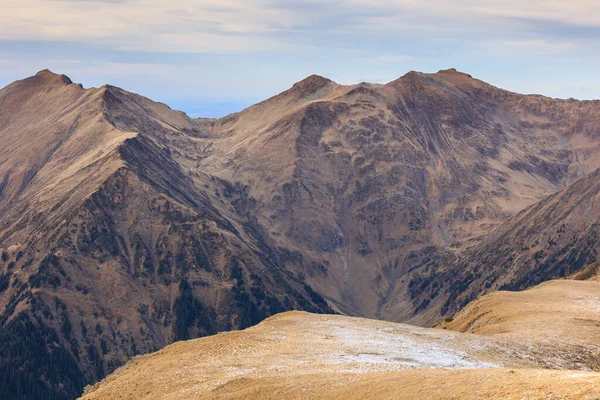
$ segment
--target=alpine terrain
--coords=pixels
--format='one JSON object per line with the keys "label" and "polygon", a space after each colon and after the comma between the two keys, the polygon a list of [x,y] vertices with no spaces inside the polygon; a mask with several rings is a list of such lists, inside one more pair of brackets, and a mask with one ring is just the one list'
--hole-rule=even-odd
{"label": "alpine terrain", "polygon": [[[429,372],[396,371],[407,366],[485,368],[468,376],[475,382],[491,368],[516,368],[515,382],[530,382],[532,368],[597,369],[597,353],[578,360],[559,343],[550,343],[550,359],[514,338],[470,335],[405,327],[395,321],[430,327],[452,316],[481,295],[501,289],[520,290],[550,279],[568,276],[597,261],[600,148],[600,101],[561,100],[504,91],[453,69],[431,74],[411,72],[387,84],[340,85],[321,76],[310,76],[279,95],[222,119],[194,119],[165,105],[112,86],[88,89],[48,70],[0,89],[0,391],[7,398],[73,398],[136,355],[157,351],[170,343],[253,326],[273,315],[292,310],[345,316],[316,316],[300,312],[276,316],[249,330],[170,346],[164,353],[195,351],[218,358],[204,346],[227,346],[245,335],[258,335],[255,352],[264,346],[263,334],[281,341],[281,352],[306,337],[288,338],[284,326],[297,324],[300,330],[322,330],[323,342],[339,323],[343,333],[401,334],[426,347],[416,357],[394,347],[389,351],[404,362],[386,362],[369,379],[389,381],[391,374],[412,374],[423,382],[432,379]],[[389,350],[377,336],[371,355],[352,344],[347,369],[322,360],[326,372],[354,374],[355,365]],[[565,379],[585,380],[578,373],[545,371],[539,375],[540,383]],[[197,390],[239,390],[216,385],[213,372]],[[270,381],[277,373],[256,374],[272,390],[293,390]],[[457,317],[447,328],[470,332],[476,326]],[[429,358],[429,346],[451,357],[450,363]],[[220,365],[234,378],[248,375],[231,370],[228,358]],[[437,371],[450,381],[457,376],[453,371]],[[298,362],[291,353],[283,369]],[[365,390],[371,383],[355,382]],[[367,321],[351,316],[389,321]],[[515,354],[502,357],[507,348]]]}

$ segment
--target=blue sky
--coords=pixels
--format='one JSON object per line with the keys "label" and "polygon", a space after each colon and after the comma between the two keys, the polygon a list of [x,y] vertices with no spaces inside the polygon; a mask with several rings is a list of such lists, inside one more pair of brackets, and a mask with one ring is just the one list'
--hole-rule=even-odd
{"label": "blue sky", "polygon": [[539,93],[555,97],[589,99],[600,97],[600,1],[518,0],[325,0],[321,1],[275,0],[2,0],[0,16],[0,87],[45,68],[65,74],[88,87],[109,83],[166,103],[193,116],[220,116],[236,111],[288,88],[295,82],[315,73],[345,84],[367,81],[382,83],[392,80],[411,70],[430,72],[453,67],[498,86],[523,93]]}

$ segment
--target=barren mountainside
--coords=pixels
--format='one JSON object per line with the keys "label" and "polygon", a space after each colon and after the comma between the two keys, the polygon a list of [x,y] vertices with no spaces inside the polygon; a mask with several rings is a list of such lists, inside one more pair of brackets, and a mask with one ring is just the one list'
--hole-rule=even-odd
{"label": "barren mountainside", "polygon": [[[0,385],[18,396],[71,398],[80,393],[83,385],[100,379],[134,355],[154,351],[174,341],[250,326],[285,310],[337,313],[431,326],[483,292],[505,285],[522,287],[573,271],[596,260],[593,215],[596,170],[600,165],[600,102],[552,99],[506,92],[452,69],[432,74],[412,72],[388,84],[339,85],[320,76],[310,76],[279,95],[223,119],[193,119],[167,106],[112,86],[87,89],[47,70],[0,90],[0,297],[2,311]],[[35,358],[25,370],[13,368]]]}
{"label": "barren mountainside", "polygon": [[442,247],[461,249],[471,239],[487,233],[526,207],[564,188],[597,168],[599,113],[600,102],[579,102],[571,100],[553,100],[539,96],[523,96],[501,90],[453,70],[432,74],[411,73],[386,85],[364,84],[343,87],[321,77],[310,77],[272,99],[215,123],[213,130],[226,138],[212,143],[200,165],[224,179],[248,183],[250,196],[257,200],[253,213],[277,245],[298,252],[303,258],[303,264],[322,265],[328,276],[303,266],[301,270],[323,295],[345,313],[432,325],[440,315],[423,316],[425,305],[414,303],[408,294],[411,271],[423,264]]}
{"label": "barren mountainside", "polygon": [[441,313],[451,315],[483,293],[498,290],[521,290],[549,279],[560,278],[577,273],[583,277],[594,274],[593,268],[597,267],[598,253],[598,206],[600,191],[600,170],[596,170],[586,177],[522,211],[471,247],[459,254],[446,251],[439,252],[417,271],[413,286],[420,289],[414,294],[417,302],[431,299],[436,308],[441,305]]}

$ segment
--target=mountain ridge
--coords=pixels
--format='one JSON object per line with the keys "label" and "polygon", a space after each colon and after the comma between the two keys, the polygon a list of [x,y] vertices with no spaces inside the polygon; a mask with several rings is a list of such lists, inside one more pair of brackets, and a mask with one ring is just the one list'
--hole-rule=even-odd
{"label": "mountain ridge", "polygon": [[[340,85],[326,78],[312,75],[280,94],[222,119],[195,119],[145,97],[109,85],[85,90],[64,76],[45,71],[0,90],[0,140],[7,144],[0,152],[0,301],[4,306],[1,320],[7,341],[20,349],[19,329],[32,322],[46,346],[60,348],[72,378],[69,388],[99,379],[134,355],[156,350],[170,342],[253,325],[273,314],[294,309],[316,312],[334,312],[431,326],[459,306],[443,304],[450,297],[462,303],[490,289],[468,276],[481,268],[482,257],[473,249],[484,248],[498,230],[521,211],[600,168],[600,103],[523,96],[499,89],[452,69],[431,74],[411,72],[387,84]],[[40,384],[38,371],[23,379],[60,397],[74,394],[61,392],[59,381]],[[495,266],[488,271],[497,282],[510,282],[511,268]],[[535,264],[519,266],[522,277],[535,272]],[[554,277],[552,268],[538,272],[540,280]],[[12,372],[13,359],[0,368]],[[46,360],[37,367],[56,363]]]}

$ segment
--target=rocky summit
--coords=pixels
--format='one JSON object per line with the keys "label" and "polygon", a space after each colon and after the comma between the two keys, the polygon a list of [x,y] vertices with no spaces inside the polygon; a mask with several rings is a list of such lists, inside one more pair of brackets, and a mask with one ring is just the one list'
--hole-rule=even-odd
{"label": "rocky summit", "polygon": [[0,391],[21,398],[72,398],[134,356],[157,350],[173,342],[252,326],[277,313],[290,310],[343,314],[432,327],[482,294],[500,289],[522,289],[546,280],[572,274],[597,260],[596,203],[600,157],[600,101],[557,100],[537,95],[521,95],[500,89],[453,69],[431,74],[411,72],[387,84],[340,85],[321,76],[310,76],[279,95],[222,119],[194,119],[165,105],[112,86],[88,89],[48,70],[0,89]]}

